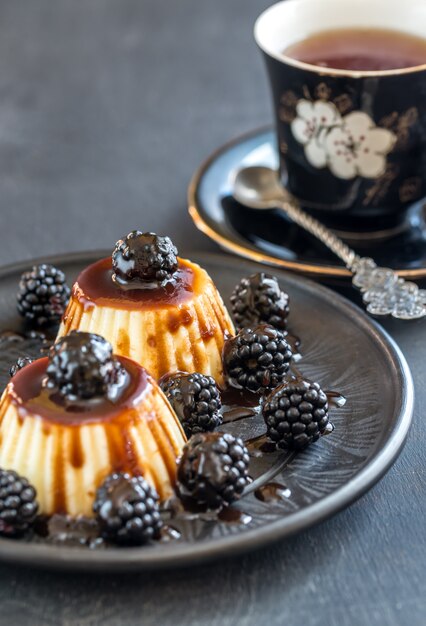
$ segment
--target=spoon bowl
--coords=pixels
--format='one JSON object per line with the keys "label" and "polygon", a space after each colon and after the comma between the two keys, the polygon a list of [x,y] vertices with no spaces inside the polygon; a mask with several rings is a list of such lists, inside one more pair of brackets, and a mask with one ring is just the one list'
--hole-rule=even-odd
{"label": "spoon bowl", "polygon": [[252,166],[237,171],[234,177],[233,184],[233,196],[238,202],[250,208],[257,209],[269,209],[276,208],[278,204],[289,200],[289,196],[281,185],[275,171],[270,168],[261,166]]}

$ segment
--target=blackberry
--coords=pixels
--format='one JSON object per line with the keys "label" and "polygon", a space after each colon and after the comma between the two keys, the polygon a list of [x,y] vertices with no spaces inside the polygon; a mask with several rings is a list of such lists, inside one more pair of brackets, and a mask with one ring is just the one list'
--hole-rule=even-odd
{"label": "blackberry", "polygon": [[45,326],[59,322],[66,309],[70,295],[70,290],[66,283],[66,278],[64,273],[56,267],[46,264],[33,266],[32,270],[22,274],[19,284],[19,290],[17,296],[17,307],[20,314],[27,320],[40,326]]}
{"label": "blackberry", "polygon": [[148,282],[161,284],[171,278],[178,268],[177,249],[168,236],[162,237],[150,232],[145,233],[135,230],[116,243],[112,256],[113,273],[113,280],[120,286],[126,289],[133,289],[138,288],[138,284],[144,286]]}
{"label": "blackberry", "polygon": [[238,328],[246,327],[253,324],[266,323],[284,331],[287,327],[287,318],[289,314],[289,298],[288,294],[281,290],[277,278],[264,272],[260,272],[244,278],[240,282],[235,288],[230,298],[233,316],[235,323]]}
{"label": "blackberry", "polygon": [[35,360],[28,356],[24,356],[17,359],[16,363],[10,367],[9,372],[9,373],[11,377],[15,376],[17,372],[24,368],[26,365],[30,364]]}
{"label": "blackberry", "polygon": [[177,373],[160,380],[160,385],[181,423],[187,436],[201,432],[212,431],[222,423],[221,406],[221,400],[219,391],[213,378],[197,373],[188,374],[184,373]]}
{"label": "blackberry", "polygon": [[111,474],[97,491],[96,497],[93,507],[102,534],[105,539],[121,544],[130,545],[142,545],[152,539],[159,539],[162,523],[159,511],[158,496],[154,488],[150,486],[144,478],[140,476],[132,477],[128,474]]}
{"label": "blackberry", "polygon": [[26,478],[20,476],[15,471],[0,469],[0,534],[7,536],[17,536],[25,532],[32,524],[35,520],[38,509],[38,504],[36,498],[36,491]]}
{"label": "blackberry", "polygon": [[58,394],[71,403],[81,400],[104,397],[111,398],[120,386],[124,383],[126,374],[120,362],[112,355],[112,346],[103,338],[98,335],[84,332],[73,331],[68,335],[63,337],[49,349],[49,361],[46,371],[45,386],[54,393]]}
{"label": "blackberry", "polygon": [[263,393],[278,386],[283,380],[289,369],[292,356],[292,350],[285,338],[285,333],[269,325],[261,324],[256,326],[244,328],[235,336],[225,342],[223,361],[229,384],[239,389],[245,388],[253,392],[259,392]]}
{"label": "blackberry", "polygon": [[248,473],[249,465],[249,454],[241,439],[227,433],[200,433],[193,436],[185,446],[178,467],[178,489],[180,497],[193,503],[204,509],[216,509],[239,498],[245,488],[251,480]]}
{"label": "blackberry", "polygon": [[327,397],[318,384],[305,381],[298,381],[283,385],[273,391],[266,399],[263,409],[263,414],[267,429],[267,436],[281,448],[302,449],[318,439],[324,432],[329,422],[328,413],[328,402]]}

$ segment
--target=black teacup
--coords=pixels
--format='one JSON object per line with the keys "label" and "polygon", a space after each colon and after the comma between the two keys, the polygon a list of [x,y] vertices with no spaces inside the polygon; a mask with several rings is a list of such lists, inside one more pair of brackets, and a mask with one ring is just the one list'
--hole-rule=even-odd
{"label": "black teacup", "polygon": [[395,30],[422,37],[426,35],[426,0],[288,0],[270,7],[258,19],[255,26],[255,38],[265,57],[272,88],[276,119],[282,181],[287,188],[308,210],[330,226],[347,234],[389,235],[403,228],[410,210],[426,196],[426,64],[394,70],[368,71],[339,70],[308,64],[285,55],[283,51],[292,44],[318,32],[341,28],[375,28]]}

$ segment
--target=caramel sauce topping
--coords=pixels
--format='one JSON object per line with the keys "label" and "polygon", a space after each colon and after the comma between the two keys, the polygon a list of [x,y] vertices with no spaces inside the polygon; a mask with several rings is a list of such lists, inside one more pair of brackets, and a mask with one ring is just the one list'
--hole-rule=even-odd
{"label": "caramel sauce topping", "polygon": [[172,279],[161,286],[143,289],[125,290],[120,288],[112,279],[113,272],[111,258],[108,257],[92,264],[80,273],[73,288],[73,297],[78,300],[85,311],[97,305],[130,310],[151,309],[160,306],[164,308],[178,306],[189,300],[196,289],[197,276],[188,261],[180,259],[178,268]]}
{"label": "caramel sauce topping", "polygon": [[[45,376],[48,362],[48,357],[33,362],[17,373],[9,384],[9,392],[12,402],[17,405],[19,415],[22,419],[36,415],[41,417],[48,422],[70,426],[97,422],[114,421],[125,415],[141,402],[143,396],[150,385],[148,375],[145,370],[131,360],[124,357],[117,357],[129,376],[129,382],[122,390],[115,402],[108,399],[89,400],[84,408],[66,407],[54,401],[49,391],[43,387],[43,380]],[[74,456],[76,467],[81,463],[77,452]],[[79,448],[76,442],[75,449]]]}

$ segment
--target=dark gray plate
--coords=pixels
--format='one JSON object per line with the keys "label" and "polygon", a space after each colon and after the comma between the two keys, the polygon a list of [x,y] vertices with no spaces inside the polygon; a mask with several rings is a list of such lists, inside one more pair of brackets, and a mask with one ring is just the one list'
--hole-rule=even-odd
{"label": "dark gray plate", "polygon": [[[272,479],[285,485],[292,492],[289,497],[272,504],[263,503],[254,497],[253,486],[237,506],[253,519],[249,525],[212,521],[191,522],[186,525],[181,540],[145,548],[109,549],[95,551],[0,539],[0,558],[20,563],[53,567],[102,571],[159,568],[186,565],[256,548],[298,532],[323,520],[349,505],[379,480],[396,458],[402,447],[411,421],[413,405],[413,383],[407,364],[399,349],[384,331],[357,308],[334,293],[311,282],[275,269],[283,288],[289,292],[291,299],[290,331],[302,338],[302,359],[298,366],[306,376],[321,383],[323,388],[337,390],[347,397],[347,404],[342,408],[330,411],[335,431],[298,455],[276,452],[253,458],[251,467],[256,487]],[[196,254],[194,259],[208,270],[226,301],[235,283],[243,276],[259,270],[258,264],[225,256]],[[32,264],[25,263],[0,270],[0,328],[20,329],[20,322],[15,311],[15,296],[19,275]],[[101,253],[55,257],[51,261],[66,271],[70,282],[87,263],[101,257]],[[247,438],[264,432],[262,420],[257,418],[231,424],[228,429]],[[7,379],[6,369],[9,364],[0,354],[0,374],[3,385]]]}

